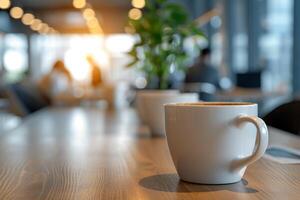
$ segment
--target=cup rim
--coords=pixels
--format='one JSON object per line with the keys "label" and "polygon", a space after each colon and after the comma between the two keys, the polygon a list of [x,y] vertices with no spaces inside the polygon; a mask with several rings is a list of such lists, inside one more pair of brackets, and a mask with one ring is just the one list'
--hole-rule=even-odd
{"label": "cup rim", "polygon": [[190,107],[195,108],[199,107],[203,108],[212,107],[244,107],[253,106],[257,106],[257,104],[256,103],[248,102],[204,102],[198,101],[200,102],[188,102],[172,103],[168,103],[163,105],[166,107]]}

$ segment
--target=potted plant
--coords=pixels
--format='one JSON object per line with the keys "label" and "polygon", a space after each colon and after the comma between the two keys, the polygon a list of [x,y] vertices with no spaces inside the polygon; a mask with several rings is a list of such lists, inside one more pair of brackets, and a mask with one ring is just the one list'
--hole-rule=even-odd
{"label": "potted plant", "polygon": [[[146,4],[142,11],[142,16],[138,19],[129,19],[129,25],[139,38],[129,53],[132,58],[132,62],[127,65],[130,67],[135,67],[143,73],[148,83],[147,88],[153,90],[146,92],[139,92],[137,95],[137,103],[138,111],[143,121],[148,125],[150,120],[147,119],[159,118],[159,121],[163,120],[163,104],[166,103],[177,102],[181,101],[179,91],[170,91],[171,82],[170,76],[175,72],[185,72],[187,64],[191,57],[186,50],[184,44],[187,39],[195,38],[196,39],[204,37],[202,32],[194,21],[190,19],[186,10],[179,4],[173,3],[166,0],[146,0]],[[155,116],[150,115],[154,110],[157,111]],[[186,96],[182,98],[185,102],[189,100]],[[164,132],[162,127],[155,129]],[[195,101],[194,95],[189,101]],[[147,101],[147,99],[151,99],[151,101]]]}
{"label": "potted plant", "polygon": [[185,72],[187,62],[191,59],[184,47],[184,43],[188,38],[195,37],[193,38],[205,37],[194,21],[190,19],[187,12],[180,4],[172,3],[166,0],[146,0],[146,5],[143,10],[141,18],[136,20],[132,19],[129,19],[129,26],[131,27],[138,37],[138,42],[133,47],[129,53],[133,60],[132,62],[127,65],[130,67],[135,67],[143,72],[148,82],[152,89],[158,89],[162,90],[169,89],[170,83],[170,75],[172,72],[179,71]]}

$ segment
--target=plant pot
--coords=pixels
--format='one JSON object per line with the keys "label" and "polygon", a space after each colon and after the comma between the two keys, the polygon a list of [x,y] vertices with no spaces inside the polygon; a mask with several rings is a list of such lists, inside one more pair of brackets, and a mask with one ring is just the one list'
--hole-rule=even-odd
{"label": "plant pot", "polygon": [[141,122],[141,123],[146,124],[146,117],[147,117],[145,113],[144,99],[148,97],[147,96],[151,95],[160,94],[178,94],[179,92],[179,90],[139,90],[141,91],[137,91],[136,96],[136,108],[139,118]]}
{"label": "plant pot", "polygon": [[151,93],[145,94],[143,98],[142,99],[143,113],[142,114],[144,118],[144,122],[149,126],[151,133],[154,136],[165,136],[165,132],[164,111],[164,104],[170,103],[189,102],[197,102],[198,100],[198,94],[194,93],[185,93],[185,94],[177,92],[171,92],[165,91],[167,92],[161,92]]}

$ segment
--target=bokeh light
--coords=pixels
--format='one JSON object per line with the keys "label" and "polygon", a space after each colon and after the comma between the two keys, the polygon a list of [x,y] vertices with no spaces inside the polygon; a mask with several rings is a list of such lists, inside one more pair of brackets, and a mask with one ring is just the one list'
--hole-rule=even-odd
{"label": "bokeh light", "polygon": [[27,13],[23,15],[22,20],[23,24],[27,25],[31,25],[32,24],[34,20],[34,16],[30,13]]}
{"label": "bokeh light", "polygon": [[86,1],[84,0],[74,0],[73,2],[73,6],[78,9],[84,8],[86,5]]}
{"label": "bokeh light", "polygon": [[93,28],[97,26],[98,26],[98,22],[96,18],[92,18],[92,19],[87,21],[87,23],[88,27]]}
{"label": "bokeh light", "polygon": [[8,9],[11,5],[11,4],[10,0],[0,0],[0,9]]}
{"label": "bokeh light", "polygon": [[140,10],[136,8],[133,8],[129,11],[128,16],[129,18],[135,20],[137,20],[141,18],[142,14],[141,10]]}
{"label": "bokeh light", "polygon": [[137,78],[136,78],[135,82],[135,86],[140,89],[144,89],[147,85],[147,80],[143,77],[139,77]]}
{"label": "bokeh light", "polygon": [[87,20],[91,19],[95,17],[95,13],[91,8],[87,8],[83,11],[83,15],[86,20]]}
{"label": "bokeh light", "polygon": [[13,7],[12,9],[11,7],[10,13],[11,17],[15,19],[19,19],[23,16],[24,12],[22,8],[18,7]]}
{"label": "bokeh light", "polygon": [[4,64],[4,67],[7,71],[17,73],[21,73],[25,71],[26,70],[26,66],[27,60],[25,55],[20,52],[13,49],[9,50],[7,50],[4,54],[3,60]]}
{"label": "bokeh light", "polygon": [[41,33],[47,33],[49,31],[49,27],[46,23],[42,23],[40,28],[39,31]]}
{"label": "bokeh light", "polygon": [[30,27],[31,27],[32,30],[37,31],[41,28],[42,21],[38,19],[34,19]]}
{"label": "bokeh light", "polygon": [[145,0],[132,0],[132,6],[136,8],[140,8],[141,9],[145,7]]}

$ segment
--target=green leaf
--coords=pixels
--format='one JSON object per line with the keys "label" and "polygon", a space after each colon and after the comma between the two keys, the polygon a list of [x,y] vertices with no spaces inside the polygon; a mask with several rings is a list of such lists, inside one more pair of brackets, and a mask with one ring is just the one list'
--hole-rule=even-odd
{"label": "green leaf", "polygon": [[150,79],[158,78],[159,82],[159,88],[165,88],[170,75],[170,68],[173,64],[176,70],[185,71],[186,69],[186,65],[190,58],[187,52],[183,49],[183,44],[186,38],[193,37],[205,37],[201,30],[189,17],[188,13],[182,5],[175,3],[171,3],[166,0],[146,0],[146,5],[143,9],[143,16],[138,20],[129,20],[128,23],[135,31],[140,38],[139,42],[134,45],[132,49],[128,54],[132,57],[133,61],[127,65],[131,67],[133,66],[145,73],[146,77]]}
{"label": "green leaf", "polygon": [[126,67],[127,68],[133,67],[140,61],[136,60],[133,60],[133,61],[127,64]]}

